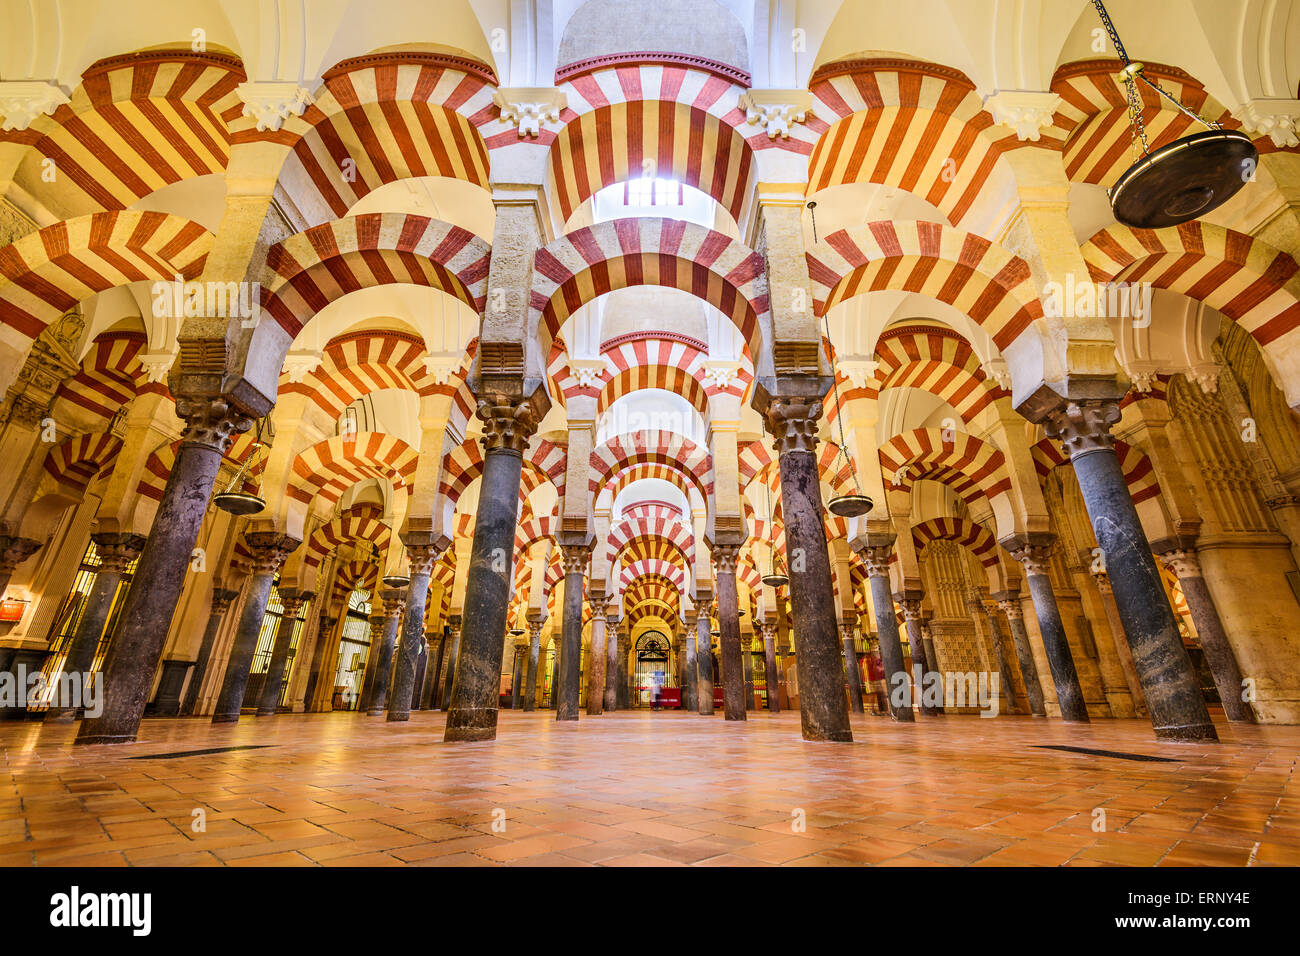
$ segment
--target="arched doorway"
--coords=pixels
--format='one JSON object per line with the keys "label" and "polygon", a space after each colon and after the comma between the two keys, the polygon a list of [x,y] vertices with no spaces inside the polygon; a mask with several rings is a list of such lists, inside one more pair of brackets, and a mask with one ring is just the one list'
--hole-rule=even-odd
{"label": "arched doorway", "polygon": [[668,637],[660,630],[648,630],[637,638],[635,648],[635,667],[632,685],[632,708],[650,708],[664,687],[675,687],[677,683],[671,664],[671,647]]}

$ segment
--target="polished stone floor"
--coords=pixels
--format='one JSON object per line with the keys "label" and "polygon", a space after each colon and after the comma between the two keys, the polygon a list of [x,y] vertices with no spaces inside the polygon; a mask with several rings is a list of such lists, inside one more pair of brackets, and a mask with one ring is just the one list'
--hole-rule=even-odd
{"label": "polished stone floor", "polygon": [[[416,713],[408,725],[350,714],[284,715],[213,727],[206,719],[145,721],[138,745],[72,749],[75,726],[0,723],[0,865],[645,865],[1300,865],[1300,728],[1220,726],[1221,746],[1157,744],[1147,722],[1107,720],[1083,727],[1025,717],[941,717],[906,726],[871,717],[854,718],[855,744],[808,744],[800,739],[797,714],[752,713],[747,724],[674,713],[622,712],[560,725],[547,710],[528,714],[505,711],[495,743],[441,744],[443,713]],[[1148,762],[1039,749],[1045,745],[1075,746],[1174,758],[1175,762]],[[260,745],[259,749],[161,759],[128,758],[209,748]]]}

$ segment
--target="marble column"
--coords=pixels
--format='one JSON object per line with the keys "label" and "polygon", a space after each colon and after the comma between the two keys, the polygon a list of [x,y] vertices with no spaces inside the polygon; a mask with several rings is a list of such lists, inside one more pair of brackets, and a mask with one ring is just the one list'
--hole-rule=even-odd
{"label": "marble column", "polygon": [[41,543],[32,539],[8,535],[0,535],[0,598],[2,598],[13,574],[19,565],[25,561],[41,547]]}
{"label": "marble column", "polygon": [[926,704],[924,690],[926,678],[935,668],[927,658],[922,631],[922,593],[917,591],[909,591],[900,596],[896,595],[899,604],[902,609],[913,662],[913,675],[916,675],[916,665],[920,665],[921,682],[914,690],[914,703],[918,703],[922,716],[937,716],[939,710],[933,703]]}
{"label": "marble column", "polygon": [[603,714],[605,682],[606,636],[603,595],[592,594],[591,641],[589,657],[589,679],[587,699],[587,712],[589,716]]}
{"label": "marble column", "polygon": [[591,543],[561,545],[561,559],[564,575],[564,596],[561,625],[560,658],[559,671],[560,685],[557,697],[556,721],[575,721],[579,719],[579,686],[581,671],[582,621],[584,601],[584,584],[592,549]]}
{"label": "marble column", "polygon": [[426,680],[430,653],[430,645],[426,634],[420,635],[416,651],[416,660],[410,707],[411,712],[416,712],[423,709],[423,691]]}
{"label": "marble column", "polygon": [[1018,713],[1020,708],[1016,699],[1014,675],[1005,648],[1001,626],[991,606],[985,602],[983,592],[976,590],[971,597],[972,606],[976,613],[982,613],[988,625],[999,669],[1001,683],[1004,687],[1009,712],[1013,714]]}
{"label": "marble column", "polygon": [[841,634],[850,706],[854,713],[864,713],[863,692],[856,648],[854,623],[850,622],[841,622]]}
{"label": "marble column", "polygon": [[448,636],[445,640],[447,647],[445,653],[447,664],[441,702],[441,708],[445,713],[450,710],[457,667],[460,655],[462,615],[449,615],[448,620]]}
{"label": "marble column", "polygon": [[424,649],[426,605],[433,566],[446,548],[446,540],[435,542],[425,533],[413,534],[408,532],[400,537],[407,552],[409,581],[407,585],[400,644],[395,655],[393,700],[388,712],[387,722],[400,722],[409,720],[417,672]]}
{"label": "marble column", "polygon": [[[368,716],[381,716],[388,706],[388,701],[398,629],[405,603],[407,587],[403,586],[397,587],[385,586],[382,591],[384,624],[377,653],[373,682],[366,712]],[[422,629],[424,621],[419,621]]]}
{"label": "marble column", "polygon": [[888,543],[869,543],[861,552],[868,574],[880,648],[881,661],[886,683],[886,694],[891,717],[898,721],[914,721],[909,681],[905,668],[891,591],[888,567],[892,550],[892,534]]}
{"label": "marble column", "polygon": [[[440,703],[439,696],[443,662],[447,647],[447,638],[441,628],[426,632],[426,636],[430,665],[426,674],[422,696],[422,710],[430,710],[437,709]],[[437,650],[436,656],[433,651],[436,643]]]}
{"label": "marble column", "polygon": [[477,415],[483,422],[483,461],[479,499],[464,601],[461,647],[444,736],[446,742],[495,740],[498,715],[499,678],[509,603],[512,595],[514,541],[518,516],[523,452],[536,429],[538,414],[533,405],[499,398],[494,401],[480,400]]}
{"label": "marble column", "polygon": [[[933,676],[940,701],[945,700],[945,692],[942,672],[935,649],[930,622],[933,616],[933,611],[923,610],[921,617],[921,633],[927,661],[932,669]],[[940,714],[945,713],[944,707],[941,703],[933,708]]]}
{"label": "marble column", "polygon": [[283,611],[279,621],[256,715],[260,717],[275,715],[278,709],[286,664],[291,647],[293,634],[300,609],[314,597],[313,593],[285,587],[280,593]]}
{"label": "marble column", "polygon": [[338,615],[323,611],[319,617],[316,638],[313,649],[311,668],[304,694],[304,711],[309,712],[318,712],[328,709],[315,705],[315,697],[322,670],[326,669],[326,661],[330,646],[334,643],[331,638],[338,621]]}
{"label": "marble column", "polygon": [[1215,742],[1219,741],[1193,669],[1187,655],[1155,561],[1124,479],[1110,427],[1121,419],[1118,401],[1069,401],[1047,412],[1045,423],[1049,436],[1060,440],[1071,461],[1105,565],[1157,738]]}
{"label": "marble column", "polygon": [[[91,670],[97,649],[105,629],[114,598],[127,568],[139,554],[145,543],[144,536],[132,534],[97,533],[92,535],[100,563],[96,576],[63,665],[63,673],[76,683],[78,690],[76,701],[55,701],[43,717],[47,723],[71,722],[77,718],[78,710],[84,707],[86,682],[92,680]],[[64,682],[61,686],[71,690],[71,684]]]}
{"label": "marble column", "polygon": [[719,654],[724,703],[724,719],[734,721],[746,719],[744,670],[741,650],[736,564],[739,554],[739,545],[714,543],[711,547],[713,556],[717,594],[719,629]]}
{"label": "marble column", "polygon": [[712,715],[714,711],[712,644],[711,621],[707,611],[701,611],[697,623],[697,652],[696,656],[698,709],[699,715]]}
{"label": "marble column", "polygon": [[695,712],[698,706],[697,663],[697,617],[692,616],[685,621],[685,633],[684,637],[685,649],[682,680],[682,710],[687,713]]}
{"label": "marble column", "polygon": [[1046,717],[1044,697],[1039,676],[1023,618],[1023,609],[1016,591],[1001,591],[992,595],[1007,618],[1013,644],[1026,692],[1031,714],[1038,717]]}
{"label": "marble column", "polygon": [[[256,650],[274,578],[287,557],[300,544],[299,540],[274,531],[246,532],[244,539],[251,556],[252,571],[233,644],[231,648],[221,689],[212,718],[212,723],[233,723],[239,720],[250,669]],[[137,576],[141,573],[137,565]]]}
{"label": "marble column", "polygon": [[1177,576],[1195,628],[1196,636],[1208,664],[1226,716],[1231,721],[1255,723],[1253,711],[1242,698],[1244,683],[1238,663],[1226,636],[1217,608],[1205,582],[1195,549],[1191,546],[1166,547],[1170,542],[1160,542],[1156,547],[1163,561]]}
{"label": "marble column", "polygon": [[821,397],[776,395],[769,398],[763,411],[767,431],[773,435],[779,465],[789,571],[789,589],[797,653],[796,662],[803,738],[809,741],[853,741],[846,696],[842,654],[839,638],[816,455],[817,421],[822,411]]}
{"label": "marble column", "polygon": [[82,721],[75,744],[134,743],[180,596],[221,460],[236,435],[252,426],[252,418],[230,406],[223,398],[188,394],[177,384],[192,373],[178,366],[171,378],[177,416],[187,423],[147,542],[138,560],[134,577],[142,586],[131,588],[119,617],[115,637],[104,662],[104,702],[101,716]]}
{"label": "marble column", "polygon": [[207,621],[196,661],[180,712],[180,716],[192,716],[197,706],[202,686],[210,661],[217,633],[231,604],[238,595],[237,591],[222,587],[218,584],[212,590],[209,616]]}
{"label": "marble column", "polygon": [[618,641],[618,673],[620,705],[623,709],[631,709],[631,693],[628,663],[631,642],[630,634],[624,632],[619,634]]}
{"label": "marble column", "polygon": [[1019,536],[1008,546],[1012,556],[1021,563],[1025,573],[1053,681],[1062,718],[1068,722],[1090,722],[1086,706],[1049,573],[1053,539],[1050,534],[1041,534],[1032,539],[1027,535]]}
{"label": "marble column", "polygon": [[526,686],[522,709],[526,712],[534,711],[536,704],[539,656],[540,650],[540,635],[545,621],[538,619],[530,619],[528,623],[529,638],[526,674]]}
{"label": "marble column", "polygon": [[361,687],[357,702],[357,712],[368,712],[383,638],[384,616],[379,609],[378,593],[376,588],[376,592],[372,597],[371,605],[372,611],[367,619],[369,630],[368,634],[369,644]]}
{"label": "marble column", "polygon": [[524,662],[527,652],[527,643],[523,641],[515,642],[511,673],[512,677],[511,684],[511,710],[519,710],[522,698],[522,689]]}
{"label": "marble column", "polygon": [[776,626],[772,623],[762,623],[761,628],[765,660],[767,695],[767,709],[771,712],[779,712],[780,708],[779,699],[779,676],[775,645],[776,635]]}
{"label": "marble column", "polygon": [[606,653],[605,688],[603,704],[603,710],[607,712],[615,712],[621,704],[618,688],[619,668],[618,664],[619,654],[619,637],[617,631],[619,619],[616,615],[606,613]]}
{"label": "marble column", "polygon": [[1111,634],[1137,716],[1149,718],[1149,713],[1133,661],[1131,648],[1124,634],[1123,626],[1113,595],[1108,575],[1103,571],[1094,571],[1092,574],[1100,594]]}
{"label": "marble column", "polygon": [[748,638],[742,637],[742,657],[744,668],[744,700],[746,711],[755,709],[754,704],[755,693],[754,688],[753,661],[753,640],[752,635]]}

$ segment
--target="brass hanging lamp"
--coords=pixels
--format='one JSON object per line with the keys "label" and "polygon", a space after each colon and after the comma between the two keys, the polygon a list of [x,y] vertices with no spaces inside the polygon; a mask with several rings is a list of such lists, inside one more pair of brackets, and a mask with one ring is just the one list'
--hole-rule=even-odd
{"label": "brass hanging lamp", "polygon": [[[1259,154],[1249,136],[1239,130],[1230,130],[1197,114],[1144,74],[1144,63],[1131,60],[1101,0],[1092,1],[1123,65],[1118,77],[1124,86],[1135,148],[1143,154],[1107,191],[1116,220],[1131,227],[1152,229],[1174,226],[1204,215],[1225,203],[1252,178]],[[1205,127],[1207,131],[1184,136],[1152,152],[1142,116],[1142,101],[1137,84],[1140,80],[1185,114]]]}
{"label": "brass hanging lamp", "polygon": [[842,458],[849,467],[854,486],[854,491],[846,494],[838,494],[831,497],[827,505],[828,510],[834,515],[845,518],[858,517],[869,513],[874,506],[873,500],[862,492],[856,469],[846,451],[845,434],[838,390],[838,378],[835,351],[830,338],[828,317],[824,314],[823,319],[826,341],[830,350],[831,367],[835,410],[840,436],[837,461]]}
{"label": "brass hanging lamp", "polygon": [[[244,485],[249,481],[250,475],[256,474],[257,488],[260,492],[260,475],[264,454],[264,433],[269,427],[269,422],[265,418],[257,420],[255,437],[241,466],[224,490],[214,496],[213,503],[219,509],[236,516],[245,516],[255,514],[265,509],[266,501],[259,493],[242,491]],[[259,467],[254,468],[255,459]]]}
{"label": "brass hanging lamp", "polygon": [[775,521],[774,508],[772,503],[770,486],[764,480],[764,486],[767,499],[767,508],[770,525],[772,532],[772,545],[770,551],[770,567],[769,572],[761,577],[762,583],[775,588],[783,587],[790,581],[784,571],[778,569],[775,541]]}

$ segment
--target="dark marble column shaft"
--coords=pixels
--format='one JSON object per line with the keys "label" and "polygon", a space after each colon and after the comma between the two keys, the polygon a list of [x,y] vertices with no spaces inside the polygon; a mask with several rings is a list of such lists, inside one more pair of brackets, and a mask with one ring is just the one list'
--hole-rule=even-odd
{"label": "dark marble column shaft", "polygon": [[1046,717],[1044,697],[1036,664],[1023,618],[1023,611],[1018,595],[1014,592],[998,592],[994,597],[1007,617],[1013,643],[1032,716]]}
{"label": "dark marble column shaft", "polygon": [[924,640],[922,634],[922,597],[920,592],[909,592],[898,601],[903,610],[906,629],[913,662],[913,682],[915,686],[915,668],[918,663],[921,668],[921,684],[915,687],[914,696],[914,707],[919,700],[919,709],[921,714],[928,717],[937,716],[939,712],[937,706],[932,703],[926,703],[924,689],[927,676],[935,670],[935,665],[928,658]]}
{"label": "dark marble column shaft", "polygon": [[698,705],[697,658],[697,618],[693,618],[685,622],[685,650],[682,680],[682,703],[683,711],[687,713],[696,712]]}
{"label": "dark marble column shaft", "polygon": [[233,723],[239,720],[250,671],[265,616],[271,588],[276,574],[288,555],[301,542],[276,532],[249,532],[243,537],[252,556],[252,573],[226,668],[222,686],[212,719],[212,723]]}
{"label": "dark marble column shaft", "polygon": [[356,711],[364,713],[368,711],[374,684],[383,637],[384,617],[379,610],[378,592],[376,588],[371,601],[371,612],[367,619],[369,644],[362,679],[362,684],[358,695]]}
{"label": "dark marble column shaft", "polygon": [[534,711],[536,704],[539,656],[540,652],[540,635],[544,622],[539,620],[530,620],[528,628],[529,632],[529,640],[526,673],[526,685],[522,709],[526,712]]}
{"label": "dark marble column shaft", "polygon": [[423,688],[421,710],[432,710],[438,707],[443,662],[446,650],[447,640],[442,629],[426,632],[429,664]]}
{"label": "dark marble column shaft", "polygon": [[703,715],[713,715],[714,709],[711,620],[707,611],[702,611],[697,622],[697,642],[696,665],[698,714]]}
{"label": "dark marble column shaft", "polygon": [[477,414],[484,424],[482,440],[484,456],[479,500],[465,593],[461,642],[444,737],[445,742],[495,740],[498,717],[498,694],[507,617],[512,590],[514,541],[518,516],[523,452],[536,427],[533,408],[526,404],[496,404],[481,400]]}
{"label": "dark marble column shaft", "polygon": [[213,587],[209,616],[201,642],[194,669],[187,688],[181,711],[181,716],[192,716],[197,706],[202,687],[210,662],[213,648],[217,634],[229,608],[238,595],[238,591],[218,586]]}
{"label": "dark marble column shaft", "polygon": [[393,700],[387,716],[389,722],[408,721],[416,688],[416,675],[425,652],[425,617],[430,578],[434,564],[445,549],[445,543],[430,543],[423,534],[418,539],[408,534],[401,539],[405,545],[409,564],[409,582],[407,588],[400,643],[395,655]]}
{"label": "dark marble column shaft", "polygon": [[719,629],[719,653],[724,705],[724,718],[729,721],[746,720],[745,684],[740,633],[736,564],[740,546],[716,544],[712,546],[717,594]]}
{"label": "dark marble column shaft", "polygon": [[311,593],[286,588],[280,592],[283,610],[276,632],[271,656],[262,689],[256,716],[274,716],[278,709],[286,664],[291,647],[293,634],[300,609],[315,596]]}
{"label": "dark marble column shaft", "polygon": [[315,697],[322,671],[328,671],[326,660],[334,629],[338,621],[338,615],[323,613],[318,618],[316,639],[313,647],[311,668],[304,694],[304,711],[309,712],[316,712],[331,709],[315,705]]}
{"label": "dark marble column shaft", "polygon": [[[393,587],[385,586],[382,591],[384,622],[379,646],[377,650],[373,682],[366,712],[368,716],[381,716],[388,706],[397,637],[406,597],[406,587]],[[424,623],[420,620],[421,629]]]}
{"label": "dark marble column shaft", "polygon": [[582,624],[585,576],[591,553],[591,544],[561,545],[561,560],[565,577],[565,585],[561,627],[559,675],[560,685],[557,697],[556,721],[574,721],[579,719],[579,686],[581,670]]}
{"label": "dark marble column shaft", "polygon": [[[95,543],[100,565],[63,665],[63,673],[80,688],[77,701],[55,700],[43,719],[48,723],[73,721],[86,700],[84,680],[94,679],[90,673],[98,646],[105,629],[114,598],[126,570],[145,544],[145,537],[132,534],[93,534],[92,539]],[[71,689],[71,684],[64,682],[61,686]]]}
{"label": "dark marble column shaft", "polygon": [[445,642],[447,646],[445,653],[447,661],[445,677],[442,690],[441,709],[445,712],[450,710],[461,642],[461,626],[462,616],[453,614],[449,619],[449,634]]}
{"label": "dark marble column shaft", "polygon": [[776,626],[771,623],[765,623],[761,626],[765,661],[767,705],[768,710],[775,713],[780,711],[779,696],[779,675],[775,645],[776,635]]}
{"label": "dark marble column shaft", "polygon": [[841,633],[850,707],[854,713],[864,713],[863,692],[855,641],[854,628],[853,623],[841,623]]}
{"label": "dark marble column shaft", "polygon": [[1219,741],[1187,655],[1153,555],[1126,484],[1109,429],[1121,416],[1117,401],[1100,402],[1070,402],[1051,413],[1046,423],[1049,436],[1060,439],[1073,467],[1105,565],[1157,738],[1178,740]]}
{"label": "dark marble column shaft", "polygon": [[115,637],[104,662],[104,702],[101,716],[82,721],[75,744],[126,743],[134,741],[153,685],[155,675],[187,574],[222,456],[237,433],[248,430],[252,420],[219,398],[197,397],[176,390],[176,412],[187,424],[147,541],[138,560],[134,578],[143,584],[130,590],[119,617]]}
{"label": "dark marble column shaft", "polygon": [[618,687],[619,673],[619,637],[617,629],[619,621],[618,617],[606,613],[606,648],[605,685],[603,704],[603,710],[607,712],[616,711],[620,705],[620,696]]}
{"label": "dark marble column shaft", "polygon": [[1062,718],[1070,722],[1089,722],[1086,706],[1049,573],[1049,561],[1052,547],[1051,543],[1026,544],[1020,541],[1011,553],[1023,566],[1053,681]]}
{"label": "dark marble column shaft", "polygon": [[622,709],[631,709],[631,692],[629,668],[630,635],[626,633],[620,633],[618,643],[618,658],[619,704]]}
{"label": "dark marble column shaft", "polygon": [[1002,629],[994,611],[990,605],[984,602],[982,591],[974,599],[978,612],[982,612],[987,622],[990,632],[990,639],[994,647],[1000,675],[1000,680],[1005,690],[1006,699],[1009,703],[1009,709],[1012,714],[1022,712],[1016,698],[1014,675],[1005,647]]}
{"label": "dark marble column shaft", "polygon": [[[922,611],[921,620],[921,634],[927,662],[931,670],[938,694],[941,702],[945,699],[945,686],[941,669],[933,640],[932,631],[930,621],[933,616],[933,611]],[[940,703],[934,707],[935,711],[940,714],[944,713],[944,705]]]}
{"label": "dark marble column shaft", "polygon": [[805,740],[851,742],[853,737],[850,725],[842,651],[839,638],[816,454],[817,421],[822,411],[821,397],[772,397],[763,412],[767,431],[772,434],[778,458],[789,570],[789,588],[793,622],[802,735]]}
{"label": "dark marble column shaft", "polygon": [[1197,639],[1204,654],[1216,686],[1225,715],[1231,721],[1255,723],[1253,711],[1243,699],[1243,678],[1235,655],[1229,643],[1214,601],[1208,589],[1195,551],[1189,547],[1162,551],[1161,557],[1178,578],[1195,628]]}
{"label": "dark marble column shaft", "polygon": [[1134,706],[1135,712],[1139,717],[1149,717],[1140,681],[1133,661],[1131,648],[1125,636],[1123,625],[1116,607],[1108,575],[1103,571],[1092,571],[1093,576],[1098,588],[1116,650]]}
{"label": "dark marble column shaft", "polygon": [[901,645],[890,585],[888,566],[893,543],[886,545],[870,545],[861,551],[868,572],[882,665],[886,684],[886,694],[891,717],[899,721],[914,721],[909,680],[905,670]]}
{"label": "dark marble column shaft", "polygon": [[587,712],[589,716],[599,715],[603,714],[605,676],[606,638],[603,595],[598,598],[594,594],[591,623],[591,643],[589,657],[589,675],[587,699]]}

